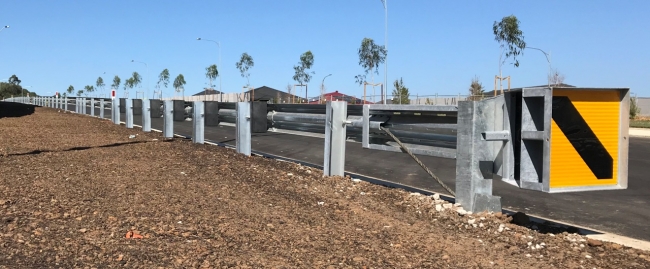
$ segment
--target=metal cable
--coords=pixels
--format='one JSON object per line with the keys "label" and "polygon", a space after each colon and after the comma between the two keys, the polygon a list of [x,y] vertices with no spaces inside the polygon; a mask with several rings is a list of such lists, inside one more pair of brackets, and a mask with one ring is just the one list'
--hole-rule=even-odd
{"label": "metal cable", "polygon": [[416,162],[418,164],[434,179],[450,194],[455,197],[455,192],[452,190],[445,184],[431,171],[405,146],[396,136],[392,134],[388,128],[385,128],[381,126],[380,125],[380,129],[384,131],[396,141],[403,150],[413,158]]}

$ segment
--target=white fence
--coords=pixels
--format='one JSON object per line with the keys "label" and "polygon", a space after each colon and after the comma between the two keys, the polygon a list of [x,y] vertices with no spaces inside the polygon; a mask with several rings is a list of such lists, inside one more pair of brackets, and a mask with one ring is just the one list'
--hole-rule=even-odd
{"label": "white fence", "polygon": [[232,102],[236,102],[249,101],[250,97],[248,94],[240,93],[225,93],[223,94],[200,95],[198,96],[184,96],[186,97],[178,96],[172,97],[162,98],[162,100],[184,100],[189,102],[194,101],[209,101]]}

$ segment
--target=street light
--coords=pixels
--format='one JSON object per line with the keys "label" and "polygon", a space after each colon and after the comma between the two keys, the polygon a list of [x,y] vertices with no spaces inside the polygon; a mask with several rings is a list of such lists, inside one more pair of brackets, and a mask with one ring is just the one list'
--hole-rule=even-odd
{"label": "street light", "polygon": [[[544,54],[549,65],[549,74],[553,73],[552,72],[551,66],[551,62],[549,58],[549,55],[544,51],[538,48],[530,47],[525,47],[528,49],[532,49],[537,50],[543,53]],[[548,85],[550,88],[550,81],[548,81]]]}
{"label": "street light", "polygon": [[0,32],[5,29],[9,28],[11,26],[7,25],[5,26],[1,28],[0,27]]}
{"label": "street light", "polygon": [[319,97],[319,105],[322,101],[322,99],[324,95],[324,80],[328,77],[332,75],[333,74],[329,74],[323,78],[321,85],[321,93]]}
{"label": "street light", "polygon": [[[387,37],[388,33],[387,28],[387,1],[389,0],[381,0],[383,4],[385,11],[385,47],[387,54],[386,52],[385,63],[385,74],[384,85],[387,85],[387,75],[388,55],[388,50],[387,43],[388,45]],[[386,104],[387,87],[385,86],[384,86],[382,100],[383,98],[383,104]]]}
{"label": "street light", "polygon": [[[146,63],[138,61],[133,60],[130,62],[135,62],[144,64],[146,67],[147,77],[145,81],[147,82],[147,88],[146,86],[147,91],[146,96],[148,96],[149,92],[148,77],[149,73],[148,75],[148,65]],[[136,97],[137,99],[137,95],[136,93]],[[146,98],[147,97],[143,98],[146,99]]]}
{"label": "street light", "polygon": [[[212,40],[207,39],[203,39],[200,37],[198,37],[197,40],[200,41],[206,41],[215,42],[213,43],[217,44],[219,53],[219,65],[217,70],[219,71],[219,70],[221,66],[221,51],[220,42]],[[222,102],[222,90],[221,86],[222,86],[221,74],[218,74],[219,78],[220,85],[219,89],[221,100]]]}

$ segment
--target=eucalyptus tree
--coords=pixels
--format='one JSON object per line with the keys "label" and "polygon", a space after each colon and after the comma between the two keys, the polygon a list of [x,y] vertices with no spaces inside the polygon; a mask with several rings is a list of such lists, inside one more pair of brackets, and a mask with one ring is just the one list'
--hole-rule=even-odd
{"label": "eucalyptus tree", "polygon": [[[526,47],[526,44],[524,40],[523,32],[519,28],[520,21],[513,14],[502,18],[500,22],[495,21],[493,24],[493,32],[495,36],[495,40],[499,43],[501,49],[499,66],[500,68],[506,59],[512,56],[514,61],[513,65],[518,68],[519,64],[517,56],[524,53],[523,52]],[[506,56],[505,57],[502,62],[502,56]]]}
{"label": "eucalyptus tree", "polygon": [[175,88],[176,92],[181,92],[182,90],[182,96],[184,101],[184,86],[186,83],[186,82],[183,75],[181,74],[179,74],[175,79],[173,83],[173,87]]}
{"label": "eucalyptus tree", "polygon": [[75,90],[73,86],[71,85],[67,88],[66,92],[67,90],[68,95],[72,95],[74,94],[74,90]]}
{"label": "eucalyptus tree", "polygon": [[97,78],[95,86],[96,86],[98,91],[103,91],[104,89],[105,84],[103,79],[101,76]]}
{"label": "eucalyptus tree", "polygon": [[125,94],[125,98],[128,98],[129,92],[129,90],[133,88],[135,83],[134,82],[133,77],[129,78],[125,81],[123,86]]}
{"label": "eucalyptus tree", "polygon": [[213,86],[212,81],[216,79],[219,75],[219,73],[216,65],[214,63],[206,68],[206,78],[208,78],[210,82],[209,83],[210,88],[213,89],[214,85]]}
{"label": "eucalyptus tree", "polygon": [[[300,61],[297,65],[293,67],[295,72],[293,78],[299,85],[303,85],[307,84],[311,80],[313,72],[308,71],[314,63],[314,57],[311,51],[307,51],[300,56]],[[307,98],[307,91],[305,91],[305,98]]]}
{"label": "eucalyptus tree", "polygon": [[160,89],[161,85],[164,86],[165,90],[168,86],[170,77],[169,70],[167,69],[163,69],[165,70],[162,70],[158,77],[158,81],[156,85],[156,89],[157,88],[159,92],[161,97],[162,97],[162,92]]}
{"label": "eucalyptus tree", "polygon": [[374,77],[373,73],[378,75],[378,68],[380,64],[384,63],[387,55],[387,51],[384,46],[382,46],[375,44],[373,39],[369,38],[364,38],[358,51],[359,61],[359,65],[364,68],[364,74],[362,74],[355,76],[356,82],[361,85],[366,82],[366,78],[367,74],[371,73],[371,79],[374,83]]}
{"label": "eucalyptus tree", "polygon": [[111,88],[117,90],[118,90],[121,83],[121,78],[120,80],[119,76],[115,75],[113,79],[113,83],[111,84]]}
{"label": "eucalyptus tree", "polygon": [[254,66],[254,62],[252,56],[251,56],[246,52],[241,55],[240,59],[236,64],[237,69],[240,71],[242,77],[246,78],[247,79],[247,83],[246,87],[250,87],[250,82],[249,78],[250,76],[249,69],[253,67]]}
{"label": "eucalyptus tree", "polygon": [[91,85],[86,85],[84,88],[84,92],[86,97],[87,96],[93,92],[94,92],[94,87]]}

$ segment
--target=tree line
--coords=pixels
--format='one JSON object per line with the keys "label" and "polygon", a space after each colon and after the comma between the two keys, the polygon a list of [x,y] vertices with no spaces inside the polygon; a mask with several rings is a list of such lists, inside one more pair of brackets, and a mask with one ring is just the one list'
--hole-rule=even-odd
{"label": "tree line", "polygon": [[[492,29],[494,36],[500,47],[499,74],[494,80],[504,81],[501,70],[508,59],[512,59],[511,64],[515,67],[520,67],[519,59],[526,48],[523,33],[519,27],[520,22],[515,15],[504,16],[500,21],[494,21]],[[380,85],[374,83],[374,75],[379,73],[379,66],[384,64],[388,52],[385,46],[376,44],[372,38],[363,38],[357,52],[359,59],[358,63],[363,69],[363,73],[355,76],[355,82],[359,85]],[[309,50],[299,55],[299,62],[293,66],[295,86],[304,87],[311,81],[316,72],[310,71],[314,64],[314,54]],[[246,82],[242,89],[251,89],[250,72],[254,65],[253,57],[245,51],[235,65]],[[127,98],[130,89],[141,86],[142,78],[138,72],[133,72],[131,76],[122,83],[119,76],[115,75],[110,88],[118,90],[121,85]],[[393,103],[409,104],[409,89],[405,85],[402,77],[393,81]],[[484,93],[484,88],[478,77],[474,76],[471,80],[469,90],[470,100],[480,100]],[[94,85],[87,85],[76,92],[77,96],[88,95],[98,90],[103,91],[105,86],[103,78],[99,76]],[[216,63],[205,68],[205,75],[209,82],[208,87],[204,89],[214,91],[214,82],[220,75]],[[167,88],[170,82],[170,73],[168,69],[163,69],[159,75],[156,85],[157,93],[162,94],[161,88]],[[564,81],[564,75],[555,69],[549,71],[548,78],[549,85],[561,85]],[[183,74],[178,74],[172,84],[176,92],[184,95],[184,87],[186,83]],[[71,84],[66,91],[69,95],[75,94],[74,88]],[[291,91],[291,84],[286,90]]]}
{"label": "tree line", "polygon": [[32,97],[39,96],[20,85],[22,81],[14,74],[6,80],[8,82],[0,82],[0,99],[4,99],[14,97],[24,96],[28,96]]}

